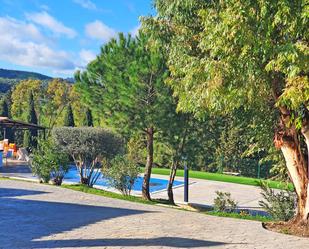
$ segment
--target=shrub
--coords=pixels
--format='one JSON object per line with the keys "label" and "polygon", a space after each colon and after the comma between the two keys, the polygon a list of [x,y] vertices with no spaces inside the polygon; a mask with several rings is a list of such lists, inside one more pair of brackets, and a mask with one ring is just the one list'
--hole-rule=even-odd
{"label": "shrub", "polygon": [[224,192],[216,191],[217,196],[214,200],[214,210],[218,212],[231,212],[237,208],[237,203],[232,199],[231,198],[231,194],[227,192]]}
{"label": "shrub", "polygon": [[123,150],[122,140],[119,136],[108,130],[100,128],[88,127],[81,127],[77,128],[73,127],[62,127],[52,129],[52,135],[59,146],[73,158],[80,175],[80,182],[91,187],[95,184],[100,174],[101,162],[101,158],[106,158],[110,160]]}
{"label": "shrub", "polygon": [[139,173],[139,169],[138,165],[131,160],[130,159],[129,161],[127,156],[118,156],[109,162],[105,159],[103,164],[102,171],[102,172],[104,176],[112,187],[116,188],[118,190],[124,195],[130,195],[133,186],[137,178]]}
{"label": "shrub", "polygon": [[30,165],[32,172],[40,178],[40,180],[46,183],[51,179],[52,179],[55,185],[61,185],[64,176],[67,172],[69,168],[68,163],[69,163],[69,159],[67,155],[57,147],[52,139],[46,140],[39,140],[38,147],[33,152],[31,156]]}
{"label": "shrub", "polygon": [[259,205],[265,209],[274,219],[283,221],[287,221],[294,217],[296,208],[296,196],[294,192],[288,191],[280,191],[276,193],[273,189],[269,188],[269,186],[265,183],[261,182],[262,195],[265,200],[261,201],[259,201]]}

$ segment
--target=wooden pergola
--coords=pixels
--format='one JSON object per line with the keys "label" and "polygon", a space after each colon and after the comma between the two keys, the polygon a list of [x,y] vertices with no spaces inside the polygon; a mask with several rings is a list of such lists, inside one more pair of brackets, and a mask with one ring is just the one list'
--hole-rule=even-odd
{"label": "wooden pergola", "polygon": [[14,130],[41,130],[45,133],[46,128],[42,126],[35,124],[10,119],[7,117],[0,117],[0,128],[3,129],[4,133],[4,139],[6,135],[6,128],[10,128]]}

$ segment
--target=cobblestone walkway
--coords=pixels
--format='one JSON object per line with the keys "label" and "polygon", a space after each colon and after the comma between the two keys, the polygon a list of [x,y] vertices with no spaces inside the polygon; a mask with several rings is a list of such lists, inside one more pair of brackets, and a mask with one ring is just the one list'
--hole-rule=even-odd
{"label": "cobblestone walkway", "polygon": [[91,195],[51,186],[19,181],[0,180],[0,248],[126,248],[241,248],[302,249],[309,248],[309,239],[274,233],[263,229],[259,222],[241,220],[208,216],[201,214],[156,206],[145,205]]}

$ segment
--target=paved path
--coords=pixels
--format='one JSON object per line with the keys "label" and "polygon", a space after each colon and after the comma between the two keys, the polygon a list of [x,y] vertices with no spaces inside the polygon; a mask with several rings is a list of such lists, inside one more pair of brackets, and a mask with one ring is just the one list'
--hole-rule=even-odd
{"label": "paved path", "polygon": [[[231,197],[238,203],[238,207],[245,209],[257,210],[261,209],[258,202],[263,199],[261,195],[261,190],[259,187],[247,185],[231,183],[198,179],[191,178],[189,181],[189,202],[192,203],[206,205],[213,205],[214,200],[217,196],[216,191],[228,192],[231,193]],[[175,201],[179,203],[184,201],[184,187],[176,187],[173,192]],[[167,191],[166,190],[151,194],[153,198],[163,198],[167,199]],[[157,178],[161,178],[168,179],[168,176],[158,175],[153,174],[152,177]],[[182,177],[176,177],[176,180],[184,181]]]}
{"label": "paved path", "polygon": [[309,239],[295,237],[271,232],[263,229],[259,222],[241,220],[208,216],[202,214],[149,205],[145,205],[92,195],[52,186],[20,181],[0,180],[0,248],[105,248],[109,247],[118,248],[244,248],[248,249],[255,248],[288,249],[293,248],[302,249],[309,248]]}

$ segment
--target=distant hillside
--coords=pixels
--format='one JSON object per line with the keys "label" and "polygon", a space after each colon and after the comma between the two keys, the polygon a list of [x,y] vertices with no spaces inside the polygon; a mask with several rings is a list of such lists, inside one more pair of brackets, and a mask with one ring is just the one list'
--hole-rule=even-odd
{"label": "distant hillside", "polygon": [[12,79],[21,80],[30,78],[42,80],[48,80],[52,79],[51,77],[41,74],[33,72],[21,71],[16,70],[0,69],[0,78]]}

